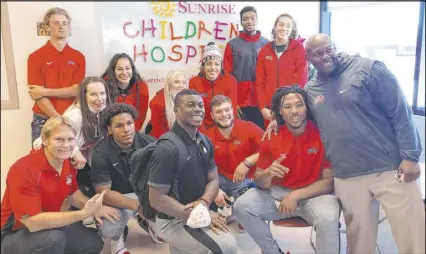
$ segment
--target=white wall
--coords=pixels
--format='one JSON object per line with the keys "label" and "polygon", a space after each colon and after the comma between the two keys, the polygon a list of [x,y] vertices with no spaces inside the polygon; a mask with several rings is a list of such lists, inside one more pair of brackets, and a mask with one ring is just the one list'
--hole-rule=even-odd
{"label": "white wall", "polygon": [[[69,41],[71,46],[81,51],[86,57],[87,68],[86,75],[100,75],[107,65],[103,60],[104,48],[101,29],[101,19],[97,10],[102,3],[88,2],[8,2],[14,58],[20,108],[12,110],[1,110],[1,196],[3,197],[7,172],[11,165],[19,158],[27,154],[31,148],[31,134],[32,108],[33,102],[30,98],[27,91],[27,58],[30,53],[44,45],[48,37],[40,37],[36,35],[36,22],[41,21],[44,13],[50,7],[60,7],[66,9],[72,17],[72,36]],[[255,6],[258,10],[259,22],[259,28],[265,36],[270,40],[270,32],[276,17],[284,11],[292,15],[298,22],[300,33],[305,37],[318,31],[319,23],[319,2],[304,3],[292,2],[250,2],[246,4]],[[237,3],[237,15],[245,3]]]}

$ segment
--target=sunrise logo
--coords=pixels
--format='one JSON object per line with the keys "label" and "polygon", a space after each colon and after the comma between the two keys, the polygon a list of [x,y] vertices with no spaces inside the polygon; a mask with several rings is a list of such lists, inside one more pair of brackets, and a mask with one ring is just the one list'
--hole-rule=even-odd
{"label": "sunrise logo", "polygon": [[176,4],[172,2],[158,1],[154,1],[153,3],[152,1],[153,9],[153,13],[162,17],[173,17],[175,11],[176,5]]}

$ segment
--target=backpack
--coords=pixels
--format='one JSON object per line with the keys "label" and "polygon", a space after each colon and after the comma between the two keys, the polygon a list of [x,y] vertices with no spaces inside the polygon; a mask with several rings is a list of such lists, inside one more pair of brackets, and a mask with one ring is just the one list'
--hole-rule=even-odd
{"label": "backpack", "polygon": [[[149,187],[148,183],[149,175],[149,170],[148,165],[157,144],[163,140],[170,140],[178,149],[179,153],[178,155],[179,159],[178,164],[173,174],[172,186],[170,187],[169,196],[173,187],[176,187],[177,181],[176,181],[178,172],[183,169],[186,164],[186,159],[189,155],[186,145],[180,137],[176,133],[169,131],[161,136],[156,142],[151,143],[144,147],[136,150],[130,155],[130,166],[131,174],[129,180],[137,196],[145,218],[149,220],[155,220],[157,213],[155,209],[151,207],[149,200]],[[199,133],[201,140],[209,153],[210,151],[210,146],[203,134]],[[178,195],[177,191],[176,195]]]}

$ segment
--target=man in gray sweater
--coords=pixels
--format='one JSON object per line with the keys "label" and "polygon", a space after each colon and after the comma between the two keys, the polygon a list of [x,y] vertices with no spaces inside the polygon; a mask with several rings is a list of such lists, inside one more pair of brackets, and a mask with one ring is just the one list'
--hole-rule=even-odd
{"label": "man in gray sweater", "polygon": [[425,253],[425,213],[421,193],[416,181],[420,175],[419,157],[422,151],[419,135],[414,122],[412,111],[395,77],[385,65],[381,62],[358,56],[351,56],[344,53],[336,54],[336,48],[331,39],[325,34],[317,34],[308,39],[306,46],[307,58],[317,70],[317,74],[306,86],[308,105],[318,125],[328,158],[333,167],[335,192],[341,202],[347,228],[348,253],[374,253],[377,238],[379,205],[383,207],[389,220],[399,253]]}

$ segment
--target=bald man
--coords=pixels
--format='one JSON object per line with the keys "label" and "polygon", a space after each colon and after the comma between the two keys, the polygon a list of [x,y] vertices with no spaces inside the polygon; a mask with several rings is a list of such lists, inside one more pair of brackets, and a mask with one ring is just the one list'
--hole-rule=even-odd
{"label": "bald man", "polygon": [[341,203],[347,227],[348,253],[374,253],[377,240],[379,205],[383,207],[389,220],[399,253],[425,253],[425,213],[421,193],[416,181],[420,175],[419,157],[422,151],[419,135],[414,122],[412,111],[395,77],[382,62],[343,53],[336,54],[336,48],[331,38],[324,34],[318,34],[309,38],[306,44],[306,55],[308,60],[317,70],[317,75],[306,86],[309,108],[318,124],[325,147],[327,156],[332,164],[335,192]]}

